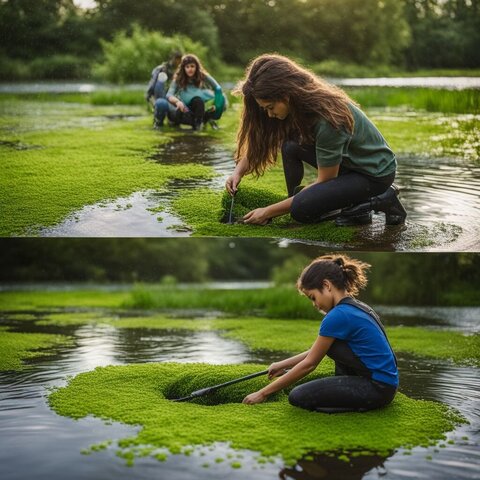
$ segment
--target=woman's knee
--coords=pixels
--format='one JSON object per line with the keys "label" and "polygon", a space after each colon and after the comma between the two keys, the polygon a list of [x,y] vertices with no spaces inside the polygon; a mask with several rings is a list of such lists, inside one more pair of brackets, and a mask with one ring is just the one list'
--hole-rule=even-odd
{"label": "woman's knee", "polygon": [[294,159],[298,150],[299,145],[296,141],[288,140],[283,143],[281,149],[283,163],[291,160]]}
{"label": "woman's knee", "polygon": [[298,386],[291,390],[289,394],[288,399],[290,404],[297,407],[304,408],[303,403],[303,398],[302,389]]}
{"label": "woman's knee", "polygon": [[194,96],[190,102],[190,107],[193,108],[204,108],[204,102],[201,97],[196,96],[195,98]]}
{"label": "woman's knee", "polygon": [[169,102],[164,98],[158,98],[155,102],[155,109],[159,112],[168,112],[169,108]]}
{"label": "woman's knee", "polygon": [[310,223],[313,221],[312,217],[309,213],[309,206],[311,202],[308,201],[308,199],[304,193],[300,192],[293,197],[291,206],[290,211],[291,217],[296,221],[300,223]]}

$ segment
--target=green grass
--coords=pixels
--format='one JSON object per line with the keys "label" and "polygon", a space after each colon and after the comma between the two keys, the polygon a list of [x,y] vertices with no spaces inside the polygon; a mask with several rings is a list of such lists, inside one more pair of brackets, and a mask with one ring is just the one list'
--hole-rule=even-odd
{"label": "green grass", "polygon": [[0,292],[0,310],[5,311],[40,310],[44,310],[69,307],[93,307],[116,308],[121,306],[123,302],[127,301],[131,296],[130,292],[125,291],[117,292],[105,292],[93,290],[61,291],[56,291]]}
{"label": "green grass", "polygon": [[25,368],[24,360],[26,360],[51,354],[54,349],[60,346],[71,345],[72,339],[63,335],[58,335],[38,333],[22,333],[10,332],[5,328],[0,326],[0,371],[19,371]]}
{"label": "green grass", "polygon": [[409,107],[416,110],[424,110],[430,112],[455,113],[469,113],[476,114],[480,113],[480,89],[450,90],[426,88],[363,87],[359,88],[351,87],[345,87],[345,89],[363,108],[382,107],[387,107],[391,108],[400,107]]}
{"label": "green grass", "polygon": [[[309,412],[289,405],[286,391],[280,392],[262,404],[250,406],[239,403],[245,395],[264,386],[268,381],[261,377],[223,389],[205,402],[174,403],[167,399],[181,397],[195,390],[264,369],[265,365],[243,365],[215,366],[203,364],[163,364],[158,364],[100,367],[71,379],[66,387],[58,389],[49,396],[49,404],[58,414],[78,419],[91,415],[106,420],[111,420],[142,427],[138,434],[119,441],[120,455],[131,465],[135,458],[149,453],[154,457],[160,454],[159,460],[165,460],[165,454],[176,453],[191,454],[192,447],[200,449],[215,442],[228,442],[233,449],[248,449],[258,452],[259,456],[281,456],[289,465],[310,451],[357,451],[376,452],[386,455],[392,450],[401,447],[410,448],[417,445],[434,445],[459,423],[464,421],[460,416],[440,403],[410,399],[399,393],[391,405],[383,409],[360,414],[354,413],[331,415]],[[303,380],[331,374],[331,366],[324,365],[319,371]]]}

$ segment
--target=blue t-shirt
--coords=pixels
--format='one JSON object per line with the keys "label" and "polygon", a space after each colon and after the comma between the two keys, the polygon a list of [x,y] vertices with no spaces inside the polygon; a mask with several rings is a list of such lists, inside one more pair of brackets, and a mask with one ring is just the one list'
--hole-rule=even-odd
{"label": "blue t-shirt", "polygon": [[369,314],[354,306],[340,303],[327,313],[321,324],[319,334],[323,336],[344,340],[354,353],[371,373],[371,378],[398,387],[398,371],[392,351],[385,336],[375,320]]}

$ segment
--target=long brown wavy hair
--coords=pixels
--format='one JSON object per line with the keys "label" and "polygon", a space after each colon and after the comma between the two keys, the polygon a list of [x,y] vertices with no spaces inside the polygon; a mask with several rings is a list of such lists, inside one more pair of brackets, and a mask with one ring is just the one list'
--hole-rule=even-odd
{"label": "long brown wavy hair", "polygon": [[[186,89],[189,83],[193,83],[196,87],[200,88],[204,87],[205,80],[208,73],[202,65],[200,61],[196,55],[191,54],[187,54],[182,57],[181,62],[176,71],[174,78],[177,84],[178,90]],[[196,65],[196,70],[194,76],[191,78],[186,75],[185,70],[185,66],[192,63]]]}
{"label": "long brown wavy hair", "polygon": [[[234,93],[242,95],[244,105],[237,137],[236,162],[245,157],[249,160],[247,173],[253,173],[257,176],[262,175],[268,167],[275,163],[279,149],[285,140],[293,139],[301,143],[313,143],[313,127],[322,116],[334,127],[353,133],[354,119],[348,104],[356,104],[343,90],[326,82],[288,58],[277,54],[264,54],[254,59],[247,68],[245,78],[236,86]],[[256,99],[268,101],[281,101],[288,102],[290,114],[283,120],[269,117],[258,104]]]}

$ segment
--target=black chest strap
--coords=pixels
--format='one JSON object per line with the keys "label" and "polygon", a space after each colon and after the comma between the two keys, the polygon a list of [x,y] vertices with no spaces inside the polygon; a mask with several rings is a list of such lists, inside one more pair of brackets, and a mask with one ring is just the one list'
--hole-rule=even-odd
{"label": "black chest strap", "polygon": [[386,339],[391,351],[394,358],[395,364],[397,367],[397,359],[394,351],[390,343],[384,327],[382,323],[378,314],[368,305],[358,300],[351,297],[345,297],[337,304],[346,304],[354,306],[358,308],[369,315],[369,316],[373,318],[383,333]]}

